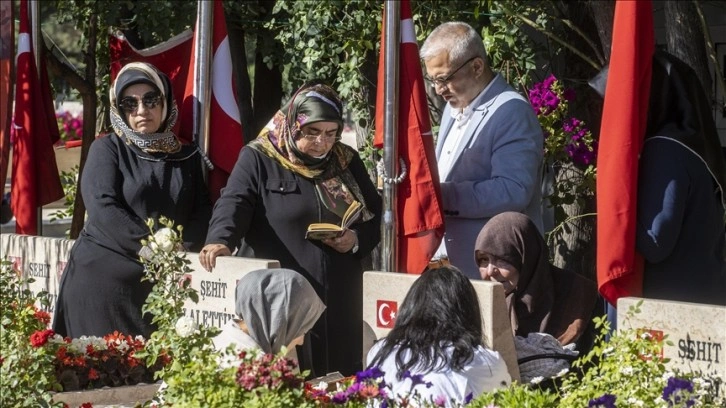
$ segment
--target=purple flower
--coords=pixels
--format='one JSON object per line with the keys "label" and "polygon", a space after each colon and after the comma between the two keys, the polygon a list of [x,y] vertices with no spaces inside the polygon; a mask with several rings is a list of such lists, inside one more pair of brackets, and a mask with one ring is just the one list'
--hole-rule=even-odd
{"label": "purple flower", "polygon": [[366,370],[361,371],[356,374],[356,382],[363,382],[369,380],[373,380],[384,376],[384,372],[378,367],[372,367]]}
{"label": "purple flower", "polygon": [[356,394],[360,391],[363,386],[361,382],[355,382],[345,390],[345,393],[349,396],[355,395]]}
{"label": "purple flower", "polygon": [[663,392],[662,398],[669,403],[669,406],[681,406],[684,402],[687,408],[693,406],[695,402],[689,394],[693,393],[693,384],[689,380],[672,377],[668,379],[668,382]]}
{"label": "purple flower", "polygon": [[546,113],[545,114],[555,110],[558,106],[560,102],[560,101],[559,97],[553,92],[549,91],[544,95],[544,104],[547,109],[548,109]]}
{"label": "purple flower", "polygon": [[566,132],[575,132],[579,127],[582,123],[579,119],[572,117],[570,118],[569,118],[563,122],[563,130]]}
{"label": "purple flower", "polygon": [[470,393],[466,395],[464,401],[464,405],[466,405],[470,403],[472,401],[473,397],[473,393]]}
{"label": "purple flower", "polygon": [[334,394],[332,398],[332,402],[338,404],[342,404],[347,402],[348,400],[348,395],[347,393],[343,391],[339,391]]}
{"label": "purple flower", "polygon": [[556,81],[557,81],[556,77],[552,74],[550,74],[542,83],[544,88],[550,88],[552,84]]}
{"label": "purple flower", "polygon": [[598,398],[590,400],[588,404],[588,408],[616,408],[615,401],[617,396],[610,394],[605,394]]}

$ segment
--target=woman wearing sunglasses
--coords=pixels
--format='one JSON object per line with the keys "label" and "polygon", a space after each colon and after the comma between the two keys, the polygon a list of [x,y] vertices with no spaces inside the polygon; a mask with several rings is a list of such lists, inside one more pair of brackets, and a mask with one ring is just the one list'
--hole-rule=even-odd
{"label": "woman wearing sunglasses", "polygon": [[[301,87],[286,105],[277,112],[255,140],[243,148],[220,198],[215,205],[206,244],[200,255],[200,264],[212,272],[218,256],[228,256],[237,248],[240,255],[279,260],[281,267],[294,270],[306,277],[328,308],[312,330],[310,341],[305,342],[312,350],[312,360],[315,376],[335,371],[350,375],[361,369],[362,331],[362,261],[380,241],[381,200],[357,151],[340,142],[343,126],[342,102],[335,91],[327,85],[316,84]],[[306,231],[311,223],[339,224],[353,200],[363,205],[362,215],[339,236],[325,239],[306,239]],[[306,361],[301,361],[303,368],[311,368]]]}
{"label": "woman wearing sunglasses", "polygon": [[202,173],[202,156],[195,146],[182,144],[172,130],[178,114],[169,78],[148,63],[130,63],[121,69],[110,91],[112,133],[99,138],[91,145],[81,180],[81,192],[87,211],[86,223],[74,245],[61,280],[53,328],[59,334],[75,338],[85,335],[101,336],[118,331],[125,334],[148,337],[154,329],[149,314],[143,315],[141,309],[152,287],[150,282],[140,282],[144,272],[139,257],[150,251],[139,242],[150,234],[145,220],[165,216],[184,226],[183,235],[187,249],[198,251],[204,241],[211,212],[211,206]]}

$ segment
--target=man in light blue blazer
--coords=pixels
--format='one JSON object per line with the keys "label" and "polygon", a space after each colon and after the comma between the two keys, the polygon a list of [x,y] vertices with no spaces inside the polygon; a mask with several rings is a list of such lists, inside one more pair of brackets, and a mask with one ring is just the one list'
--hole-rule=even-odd
{"label": "man in light blue blazer", "polygon": [[424,62],[428,81],[447,103],[442,115],[436,149],[445,219],[445,237],[434,258],[447,259],[471,278],[480,279],[480,274],[474,259],[474,245],[478,234],[486,222],[495,215],[507,211],[516,211],[528,215],[542,233],[541,186],[543,154],[543,133],[532,107],[528,101],[507,84],[503,77],[491,70],[482,39],[472,27],[463,22],[449,22],[439,26],[430,34],[421,48],[420,55]]}

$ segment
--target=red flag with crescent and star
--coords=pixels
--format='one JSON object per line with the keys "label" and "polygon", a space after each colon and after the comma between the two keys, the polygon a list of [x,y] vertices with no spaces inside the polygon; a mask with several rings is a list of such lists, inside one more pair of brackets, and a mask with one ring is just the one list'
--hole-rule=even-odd
{"label": "red flag with crescent and star", "polygon": [[[416,274],[423,272],[440,244],[444,233],[444,219],[441,204],[441,194],[428,106],[412,16],[410,1],[400,1],[401,20],[400,29],[398,128],[398,152],[407,166],[408,174],[398,186],[397,195],[398,237],[398,271]],[[383,122],[385,102],[384,93],[385,70],[384,66],[385,44],[385,22],[381,38],[381,49],[378,73],[375,146],[380,149],[383,145]]]}
{"label": "red flag with crescent and star", "polygon": [[11,205],[16,221],[16,234],[38,235],[38,208],[64,197],[64,193],[60,180],[53,145],[60,139],[60,135],[54,112],[51,90],[46,70],[41,66],[40,72],[35,62],[32,37],[28,15],[28,0],[21,0],[20,4],[15,96],[15,107],[11,135],[11,140],[13,147],[13,159],[11,185]]}

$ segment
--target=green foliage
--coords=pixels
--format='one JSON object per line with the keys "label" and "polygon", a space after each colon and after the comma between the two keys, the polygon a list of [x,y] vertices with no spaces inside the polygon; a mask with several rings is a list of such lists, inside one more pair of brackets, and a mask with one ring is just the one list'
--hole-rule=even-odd
{"label": "green foliage", "polygon": [[347,107],[362,127],[369,127],[369,92],[368,81],[375,81],[370,75],[375,75],[376,52],[380,38],[380,31],[382,4],[374,0],[363,0],[354,2],[328,1],[305,2],[286,0],[276,2],[271,20],[266,24],[284,50],[283,54],[265,56],[265,61],[269,66],[276,65],[283,66],[283,77],[288,90],[295,89],[304,82],[314,79],[322,79],[335,85],[342,99],[347,102]]}
{"label": "green foliage", "polygon": [[[596,407],[684,407],[689,406],[722,407],[726,402],[723,395],[718,396],[718,386],[723,381],[709,376],[703,377],[697,373],[685,373],[668,370],[665,365],[668,361],[660,356],[664,339],[658,339],[647,332],[622,328],[606,340],[610,330],[609,322],[603,317],[598,317],[593,320],[600,332],[591,351],[574,362],[570,371],[561,375],[550,389],[539,389],[537,379],[526,385],[516,384],[506,389],[482,395],[473,402],[472,407],[554,407],[569,408]],[[612,405],[597,401],[607,395],[616,402]],[[639,304],[629,309],[628,314],[640,313]],[[693,387],[691,392],[674,385],[679,383]]]}
{"label": "green foliage", "polygon": [[525,30],[522,21],[514,15],[512,10],[524,13],[535,13],[539,16],[544,16],[545,10],[540,3],[535,7],[528,3],[514,0],[502,1],[488,0],[490,19],[490,24],[481,28],[481,33],[490,61],[491,66],[502,74],[509,83],[519,87],[522,92],[529,87],[533,80],[532,76],[537,68],[536,61],[545,58],[545,48],[533,40],[531,31]]}
{"label": "green foliage", "polygon": [[53,367],[54,354],[48,349],[42,346],[40,336],[45,342],[52,331],[46,329],[51,317],[45,312],[37,309],[36,305],[49,306],[48,292],[41,292],[35,296],[28,288],[28,284],[32,283],[34,279],[23,279],[19,271],[14,270],[11,263],[4,259],[0,263],[0,390],[0,406],[11,407],[63,406],[60,404],[52,404],[51,390],[60,390],[60,386],[56,380]]}
{"label": "green foliage", "polygon": [[531,385],[516,383],[505,389],[500,389],[483,395],[473,401],[468,407],[475,408],[489,408],[506,407],[529,408],[557,408],[558,395],[553,393],[548,390],[543,390]]}
{"label": "green foliage", "polygon": [[[148,341],[144,352],[136,355],[146,359],[148,365],[152,365],[160,358],[170,359],[171,363],[156,374],[163,377],[170,371],[175,371],[191,362],[205,351],[212,348],[211,336],[219,331],[215,328],[197,327],[194,320],[183,315],[184,302],[188,299],[198,302],[198,294],[190,285],[190,274],[192,270],[189,266],[190,262],[184,252],[178,252],[182,247],[182,226],[174,227],[174,222],[161,216],[158,228],[153,220],[148,220],[147,225],[151,233],[148,239],[141,241],[143,247],[141,261],[145,268],[145,274],[141,281],[153,282],[154,286],[145,303],[142,312],[152,314],[152,323],[158,327]],[[190,336],[195,332],[200,332],[201,336]]]}
{"label": "green foliage", "polygon": [[[53,212],[49,216],[51,221],[60,220],[73,217],[74,208],[77,191],[77,186],[79,171],[79,165],[76,165],[68,171],[62,171],[60,174],[60,178],[64,193],[64,208]],[[69,237],[70,230],[65,231],[66,237]]]}

